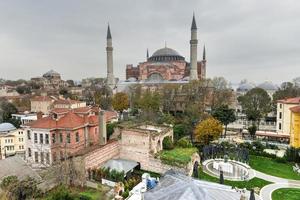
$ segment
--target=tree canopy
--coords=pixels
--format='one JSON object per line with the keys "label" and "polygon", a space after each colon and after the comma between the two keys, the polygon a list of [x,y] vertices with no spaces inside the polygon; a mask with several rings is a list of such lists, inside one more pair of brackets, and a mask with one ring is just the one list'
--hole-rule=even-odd
{"label": "tree canopy", "polygon": [[112,105],[114,109],[115,110],[120,112],[124,112],[122,111],[128,109],[129,105],[129,101],[128,96],[127,94],[123,92],[118,92],[120,93],[117,93],[113,96],[112,101]]}
{"label": "tree canopy", "polygon": [[253,122],[258,122],[264,117],[271,111],[271,99],[267,92],[264,90],[260,88],[254,88],[249,91],[243,96],[238,97],[238,100],[242,107],[243,112],[246,114],[248,120],[252,121]]}
{"label": "tree canopy", "polygon": [[1,123],[4,122],[12,123],[15,127],[19,128],[21,123],[20,121],[12,118],[12,114],[16,114],[18,111],[16,107],[11,103],[6,101],[1,101],[0,104],[0,121]]}
{"label": "tree canopy", "polygon": [[296,83],[289,82],[286,82],[282,83],[280,88],[273,94],[273,110],[275,111],[277,107],[277,100],[288,98],[292,98],[295,97],[300,96],[300,89],[296,84]]}
{"label": "tree canopy", "polygon": [[221,122],[216,119],[212,117],[209,117],[201,122],[197,125],[194,131],[194,136],[196,141],[202,144],[208,145],[206,144],[208,144],[212,141],[219,138],[223,130],[223,128]]}
{"label": "tree canopy", "polygon": [[225,127],[224,137],[226,137],[227,127],[228,124],[233,122],[237,119],[236,118],[234,110],[229,108],[228,105],[222,105],[212,110],[212,116],[220,121]]}

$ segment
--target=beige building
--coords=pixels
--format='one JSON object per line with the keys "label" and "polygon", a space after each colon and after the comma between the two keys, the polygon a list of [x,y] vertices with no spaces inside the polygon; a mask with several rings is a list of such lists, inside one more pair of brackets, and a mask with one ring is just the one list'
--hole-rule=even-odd
{"label": "beige building", "polygon": [[277,102],[277,121],[276,130],[278,134],[286,135],[290,135],[291,119],[291,112],[290,108],[294,107],[300,104],[300,97],[294,97],[296,98],[291,98],[279,100]]}
{"label": "beige building", "polygon": [[73,109],[86,107],[86,102],[74,100],[68,99],[58,99],[53,102],[53,108],[62,108]]}
{"label": "beige building", "polygon": [[48,114],[51,109],[52,104],[54,101],[53,99],[47,96],[37,96],[31,99],[31,112],[41,112],[45,114]]}
{"label": "beige building", "polygon": [[12,124],[8,123],[3,123],[1,124],[0,125],[0,159],[4,159],[9,156],[17,155],[24,156],[25,154],[25,144],[24,133],[22,129],[18,129],[13,126]]}

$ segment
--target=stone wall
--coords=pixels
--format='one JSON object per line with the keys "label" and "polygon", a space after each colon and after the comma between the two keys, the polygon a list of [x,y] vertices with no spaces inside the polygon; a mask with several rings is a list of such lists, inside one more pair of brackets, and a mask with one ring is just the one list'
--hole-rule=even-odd
{"label": "stone wall", "polygon": [[192,176],[194,164],[197,160],[199,164],[200,162],[200,158],[198,153],[194,153],[192,156],[191,161],[184,167],[179,167],[173,166],[162,163],[162,161],[151,156],[148,158],[147,162],[144,162],[144,165],[141,166],[141,169],[151,171],[162,174],[171,169],[181,172],[189,176]]}
{"label": "stone wall", "polygon": [[100,167],[103,164],[107,161],[111,159],[114,159],[119,158],[120,154],[120,146],[118,141],[110,141],[110,142],[106,144],[106,145],[91,152],[84,156],[85,168],[86,170],[90,168]]}

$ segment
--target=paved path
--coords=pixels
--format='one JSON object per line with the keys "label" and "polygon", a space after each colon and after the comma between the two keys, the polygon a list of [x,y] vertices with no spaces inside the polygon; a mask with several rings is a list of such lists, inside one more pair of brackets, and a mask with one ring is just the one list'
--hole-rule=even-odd
{"label": "paved path", "polygon": [[254,170],[256,177],[272,182],[274,183],[272,184],[270,184],[262,188],[260,192],[260,198],[263,200],[272,200],[271,195],[273,191],[278,189],[281,188],[300,188],[300,181],[298,180],[291,180],[277,177],[265,174],[261,172]]}

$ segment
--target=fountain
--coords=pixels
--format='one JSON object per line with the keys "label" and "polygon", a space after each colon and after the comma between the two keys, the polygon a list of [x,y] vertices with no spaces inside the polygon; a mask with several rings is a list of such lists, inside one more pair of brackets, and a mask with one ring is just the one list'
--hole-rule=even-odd
{"label": "fountain", "polygon": [[216,177],[219,177],[221,171],[223,171],[223,174],[225,179],[241,181],[242,180],[248,180],[252,178],[252,175],[249,174],[250,168],[247,164],[237,161],[233,160],[229,160],[227,155],[225,155],[223,159],[210,159],[203,162],[203,167],[204,171]]}

